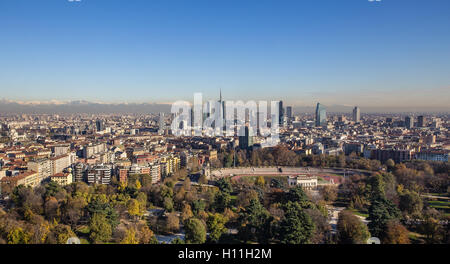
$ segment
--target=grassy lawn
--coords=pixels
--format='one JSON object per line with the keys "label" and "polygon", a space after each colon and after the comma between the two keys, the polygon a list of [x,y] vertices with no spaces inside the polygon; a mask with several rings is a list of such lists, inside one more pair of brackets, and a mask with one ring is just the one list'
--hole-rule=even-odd
{"label": "grassy lawn", "polygon": [[90,244],[90,243],[88,239],[89,238],[89,234],[90,230],[88,226],[79,226],[75,231],[75,233],[80,240],[81,244]]}
{"label": "grassy lawn", "polygon": [[437,196],[446,197],[450,197],[450,195],[447,193],[428,193],[425,195]]}
{"label": "grassy lawn", "polygon": [[450,201],[434,200],[430,200],[432,201],[428,201],[428,204],[431,206],[445,206],[449,207],[450,205]]}
{"label": "grassy lawn", "polygon": [[411,243],[416,244],[422,244],[424,241],[424,235],[414,232],[410,232],[409,234],[409,238],[411,242]]}
{"label": "grassy lawn", "polygon": [[337,197],[339,198],[333,203],[333,206],[338,207],[348,207],[349,205],[349,200],[345,198],[341,197]]}
{"label": "grassy lawn", "polygon": [[232,204],[236,204],[237,196],[238,195],[230,195],[231,201]]}
{"label": "grassy lawn", "polygon": [[[287,186],[287,178],[286,176],[272,175],[262,175],[266,184],[268,183],[270,184],[272,179],[276,179],[280,181],[285,185],[283,186]],[[251,175],[253,176],[248,176],[240,177],[239,180],[240,181],[243,183],[254,183],[256,180],[260,175]]]}
{"label": "grassy lawn", "polygon": [[369,216],[368,213],[360,211],[356,209],[352,209],[351,211],[356,215],[367,218]]}
{"label": "grassy lawn", "polygon": [[450,215],[450,201],[438,200],[427,200],[426,202],[431,208],[435,208],[435,209],[443,212],[446,216]]}
{"label": "grassy lawn", "polygon": [[80,226],[80,227],[76,229],[76,233],[83,235],[88,235],[90,230],[89,231],[89,227],[87,226]]}
{"label": "grassy lawn", "polygon": [[320,177],[318,177],[318,184],[324,184],[329,182]]}

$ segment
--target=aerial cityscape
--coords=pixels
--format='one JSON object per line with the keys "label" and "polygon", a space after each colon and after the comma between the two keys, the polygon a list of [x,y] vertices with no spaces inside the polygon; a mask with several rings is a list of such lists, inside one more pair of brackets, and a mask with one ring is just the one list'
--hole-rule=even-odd
{"label": "aerial cityscape", "polygon": [[173,1],[173,6],[161,1],[108,1],[108,5],[88,0],[47,2],[6,0],[0,3],[1,36],[0,91],[0,244],[163,244],[179,245],[200,244],[264,245],[279,244],[450,244],[450,66],[449,3],[437,1],[412,1],[405,7],[392,1],[356,1],[338,6],[327,0],[311,3],[263,1],[257,6],[249,1]]}
{"label": "aerial cityscape", "polygon": [[174,115],[168,113],[146,114],[33,114],[5,115],[1,116],[0,173],[2,204],[0,223],[1,243],[65,243],[71,237],[78,237],[85,243],[244,243],[251,241],[262,243],[364,243],[371,235],[382,238],[384,243],[447,243],[449,207],[449,146],[448,129],[450,125],[448,114],[406,115],[366,114],[356,105],[351,113],[327,113],[326,107],[318,102],[315,114],[297,114],[279,100],[280,116],[276,121],[279,128],[279,142],[275,147],[261,148],[261,136],[249,134],[249,126],[240,136],[173,136],[170,127]]}

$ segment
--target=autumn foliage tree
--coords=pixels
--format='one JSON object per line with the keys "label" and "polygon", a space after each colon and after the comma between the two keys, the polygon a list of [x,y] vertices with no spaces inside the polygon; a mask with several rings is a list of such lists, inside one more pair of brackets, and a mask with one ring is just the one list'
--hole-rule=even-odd
{"label": "autumn foliage tree", "polygon": [[352,212],[344,210],[339,213],[339,216],[337,225],[338,235],[338,239],[339,243],[346,244],[365,244],[367,240],[370,236],[367,226],[356,216]]}
{"label": "autumn foliage tree", "polygon": [[387,229],[384,237],[382,241],[383,244],[410,244],[409,235],[409,231],[401,224],[399,222],[394,220],[387,223]]}

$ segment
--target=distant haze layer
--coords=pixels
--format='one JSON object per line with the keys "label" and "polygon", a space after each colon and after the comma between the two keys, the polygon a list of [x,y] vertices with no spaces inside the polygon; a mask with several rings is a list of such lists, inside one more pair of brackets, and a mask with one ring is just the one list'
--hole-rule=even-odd
{"label": "distant haze layer", "polygon": [[[16,113],[39,114],[68,113],[126,113],[145,114],[163,112],[170,112],[171,108],[171,103],[103,103],[83,101],[59,102],[37,102],[29,103],[1,100],[0,103],[0,113],[7,113],[12,114]],[[427,113],[450,113],[450,107],[386,107],[360,106],[362,113],[404,113],[408,112]],[[328,112],[342,113],[351,112],[354,106],[340,105],[325,105]],[[307,106],[299,106],[293,105],[293,109],[294,113],[313,113],[315,109],[314,102]],[[284,106],[285,107],[290,105],[285,103]]]}

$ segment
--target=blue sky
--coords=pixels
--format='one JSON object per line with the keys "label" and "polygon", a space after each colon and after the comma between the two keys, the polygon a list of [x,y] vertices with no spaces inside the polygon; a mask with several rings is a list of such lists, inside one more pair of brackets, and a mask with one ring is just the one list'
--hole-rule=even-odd
{"label": "blue sky", "polygon": [[383,0],[379,3],[365,0],[297,0],[293,1],[241,0],[84,0],[76,4],[65,0],[0,0],[0,97],[15,100],[90,100],[114,102],[167,102],[192,99],[194,92],[203,92],[206,98],[216,98],[221,88],[226,99],[281,99],[292,105],[314,105],[317,100],[327,104],[382,106],[419,104],[423,106],[449,105],[450,97],[450,0]]}

